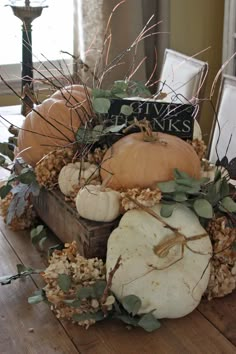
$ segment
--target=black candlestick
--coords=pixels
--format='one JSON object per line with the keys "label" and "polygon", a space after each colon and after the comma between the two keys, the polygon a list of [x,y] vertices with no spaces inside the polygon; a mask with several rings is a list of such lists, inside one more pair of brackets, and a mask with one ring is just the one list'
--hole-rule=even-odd
{"label": "black candlestick", "polygon": [[25,6],[18,6],[10,5],[13,11],[14,15],[20,19],[23,23],[22,28],[22,59],[21,82],[21,91],[23,99],[22,98],[21,112],[25,117],[29,111],[33,107],[33,103],[30,98],[26,96],[24,98],[24,89],[25,85],[30,85],[31,92],[33,92],[33,75],[32,52],[32,24],[31,26],[32,21],[41,15],[43,8],[47,7],[49,6],[38,6],[34,7],[30,6],[30,0],[25,0]]}

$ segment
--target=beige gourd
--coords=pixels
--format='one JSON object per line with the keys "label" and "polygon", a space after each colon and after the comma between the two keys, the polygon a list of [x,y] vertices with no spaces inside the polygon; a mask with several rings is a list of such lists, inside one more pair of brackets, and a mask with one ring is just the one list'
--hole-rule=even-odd
{"label": "beige gourd", "polygon": [[119,216],[120,212],[120,193],[116,191],[112,190],[101,185],[87,185],[78,192],[76,199],[76,207],[79,214],[82,217],[90,220],[102,222],[109,222],[115,220]]}
{"label": "beige gourd", "polygon": [[81,181],[88,182],[92,180],[97,178],[99,174],[99,170],[97,165],[93,164],[91,164],[88,162],[77,162],[73,163],[70,163],[64,166],[61,170],[58,177],[58,183],[60,191],[65,195],[68,196],[73,192],[74,187],[80,185]]}
{"label": "beige gourd", "polygon": [[[108,274],[121,254],[121,264],[114,276],[111,289],[120,300],[125,296],[133,294],[139,297],[143,303],[139,313],[146,313],[153,311],[155,318],[177,318],[187,315],[197,307],[207,287],[210,274],[209,262],[212,252],[212,245],[209,237],[194,213],[182,205],[178,205],[170,218],[160,218],[164,222],[179,230],[186,237],[185,242],[191,236],[203,235],[196,240],[181,243],[181,238],[164,252],[165,245],[169,244],[170,240],[177,236],[160,221],[142,210],[130,210],[122,218],[118,227],[111,234],[108,241],[106,266]],[[151,209],[160,217],[160,204]],[[185,251],[182,256],[182,246]]]}

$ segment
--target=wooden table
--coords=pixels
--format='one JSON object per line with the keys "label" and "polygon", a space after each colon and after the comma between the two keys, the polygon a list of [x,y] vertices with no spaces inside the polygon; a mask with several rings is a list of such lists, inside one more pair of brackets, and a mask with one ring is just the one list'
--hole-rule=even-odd
{"label": "wooden table", "polygon": [[[39,275],[23,280],[17,280],[8,285],[1,286],[0,291],[0,354],[54,354],[72,354],[76,353],[87,354],[225,354],[236,353],[236,292],[221,299],[217,299],[210,302],[202,302],[198,309],[184,318],[173,320],[162,320],[162,325],[160,329],[150,334],[140,329],[127,330],[121,322],[109,321],[96,324],[87,330],[67,322],[58,320],[46,304],[28,305],[27,298],[39,287],[45,285]],[[46,254],[38,251],[31,243],[28,231],[16,232],[9,230],[1,219],[0,226],[0,276],[16,273],[16,264],[20,263],[35,268],[46,268]],[[56,240],[51,237],[47,244],[56,244]]]}
{"label": "wooden table", "polygon": [[[39,275],[23,280],[18,280],[9,285],[0,286],[0,354],[73,354],[77,353],[84,354],[230,354],[236,353],[236,291],[226,297],[208,302],[203,301],[195,311],[184,318],[173,320],[161,320],[162,325],[160,329],[150,334],[141,329],[128,330],[121,322],[110,321],[99,323],[86,330],[76,325],[63,321],[58,320],[46,304],[29,305],[27,300],[37,288],[41,288],[44,284]],[[45,268],[47,264],[46,252],[39,252],[30,242],[29,231],[15,232],[8,229],[2,220],[0,220],[0,276],[16,273],[16,265],[19,263],[39,269]],[[46,246],[54,245],[59,241],[51,234]],[[0,179],[5,173],[1,168],[0,170]]]}

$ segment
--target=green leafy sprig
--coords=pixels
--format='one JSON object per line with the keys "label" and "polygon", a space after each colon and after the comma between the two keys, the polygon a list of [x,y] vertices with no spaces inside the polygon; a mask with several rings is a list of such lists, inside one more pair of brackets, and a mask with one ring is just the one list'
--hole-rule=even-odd
{"label": "green leafy sprig", "polygon": [[0,284],[2,285],[6,285],[10,284],[13,280],[21,279],[32,275],[35,274],[39,274],[43,271],[42,270],[34,269],[30,267],[25,267],[25,266],[21,264],[17,264],[17,273],[13,275],[9,275],[0,277]]}
{"label": "green leafy sprig", "polygon": [[211,183],[208,178],[194,179],[196,178],[190,177],[187,173],[174,169],[174,180],[165,182],[158,183],[158,187],[161,191],[163,196],[162,201],[161,216],[166,217],[171,216],[174,209],[177,204],[180,203],[186,206],[195,212],[196,215],[202,220],[211,219],[217,213],[232,213],[236,212],[236,204],[230,196],[230,187],[226,178],[222,176],[220,170],[217,170],[214,180]]}
{"label": "green leafy sprig", "polygon": [[[112,318],[118,319],[130,326],[135,327],[140,327],[148,332],[152,332],[160,327],[160,323],[154,316],[152,311],[146,314],[138,315],[138,313],[142,305],[140,298],[135,295],[131,295],[125,296],[120,302],[115,296],[109,289],[109,296],[114,298],[111,309],[107,312],[100,310],[94,314],[89,312],[80,314],[73,314],[73,321],[78,322],[86,320],[90,320],[101,321],[105,319]],[[107,287],[107,282],[104,280],[97,280],[93,285],[87,286],[79,286],[77,289],[75,298],[63,300],[66,305],[75,308],[80,308],[83,300],[89,300],[94,299],[101,300]],[[64,293],[68,292],[71,286],[71,277],[67,274],[59,274],[58,279],[58,284],[60,288]],[[28,303],[36,303],[46,300],[46,294],[37,291],[33,296],[28,299]]]}
{"label": "green leafy sprig", "polygon": [[[151,93],[143,83],[139,82],[122,80],[119,80],[114,82],[113,86],[109,90],[105,90],[96,88],[92,90],[92,103],[94,111],[99,114],[107,114],[111,106],[111,99],[121,99],[129,97],[139,96],[144,97],[151,97]],[[133,113],[132,107],[128,105],[122,105],[120,114],[121,113],[127,116]]]}

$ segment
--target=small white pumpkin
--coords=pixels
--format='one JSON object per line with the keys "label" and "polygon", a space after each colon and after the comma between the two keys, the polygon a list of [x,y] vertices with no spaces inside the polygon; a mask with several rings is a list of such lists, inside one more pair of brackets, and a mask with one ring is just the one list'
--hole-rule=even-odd
{"label": "small white pumpkin", "polygon": [[120,213],[120,193],[109,188],[105,188],[101,185],[87,185],[78,192],[76,199],[76,207],[78,212],[81,217],[91,220],[96,221],[108,222],[112,221],[118,217]]}
{"label": "small white pumpkin", "polygon": [[194,123],[193,136],[193,140],[195,139],[202,140],[202,133],[201,128],[197,120],[195,118]]}
{"label": "small white pumpkin", "polygon": [[58,183],[60,190],[64,195],[69,196],[73,191],[73,186],[79,185],[82,180],[86,181],[96,179],[99,175],[99,168],[95,164],[91,164],[88,162],[77,162],[73,163],[70,163],[64,166],[61,170],[58,177]]}
{"label": "small white pumpkin", "polygon": [[[208,285],[210,273],[209,261],[212,253],[212,247],[210,239],[194,213],[182,205],[178,205],[170,218],[161,218],[171,226],[177,228],[187,239],[191,236],[205,234],[197,240],[187,242],[187,248],[185,245],[183,256],[180,243],[175,244],[166,254],[157,255],[157,247],[172,238],[175,234],[158,220],[143,210],[133,210],[126,212],[122,218],[118,227],[111,234],[108,240],[106,265],[108,274],[115,264],[119,256],[121,256],[121,264],[113,278],[111,289],[119,300],[128,295],[136,295],[141,299],[142,305],[139,314],[152,312],[156,318],[176,318],[184,316],[193,311],[199,303]],[[150,208],[160,217],[160,204]]]}

